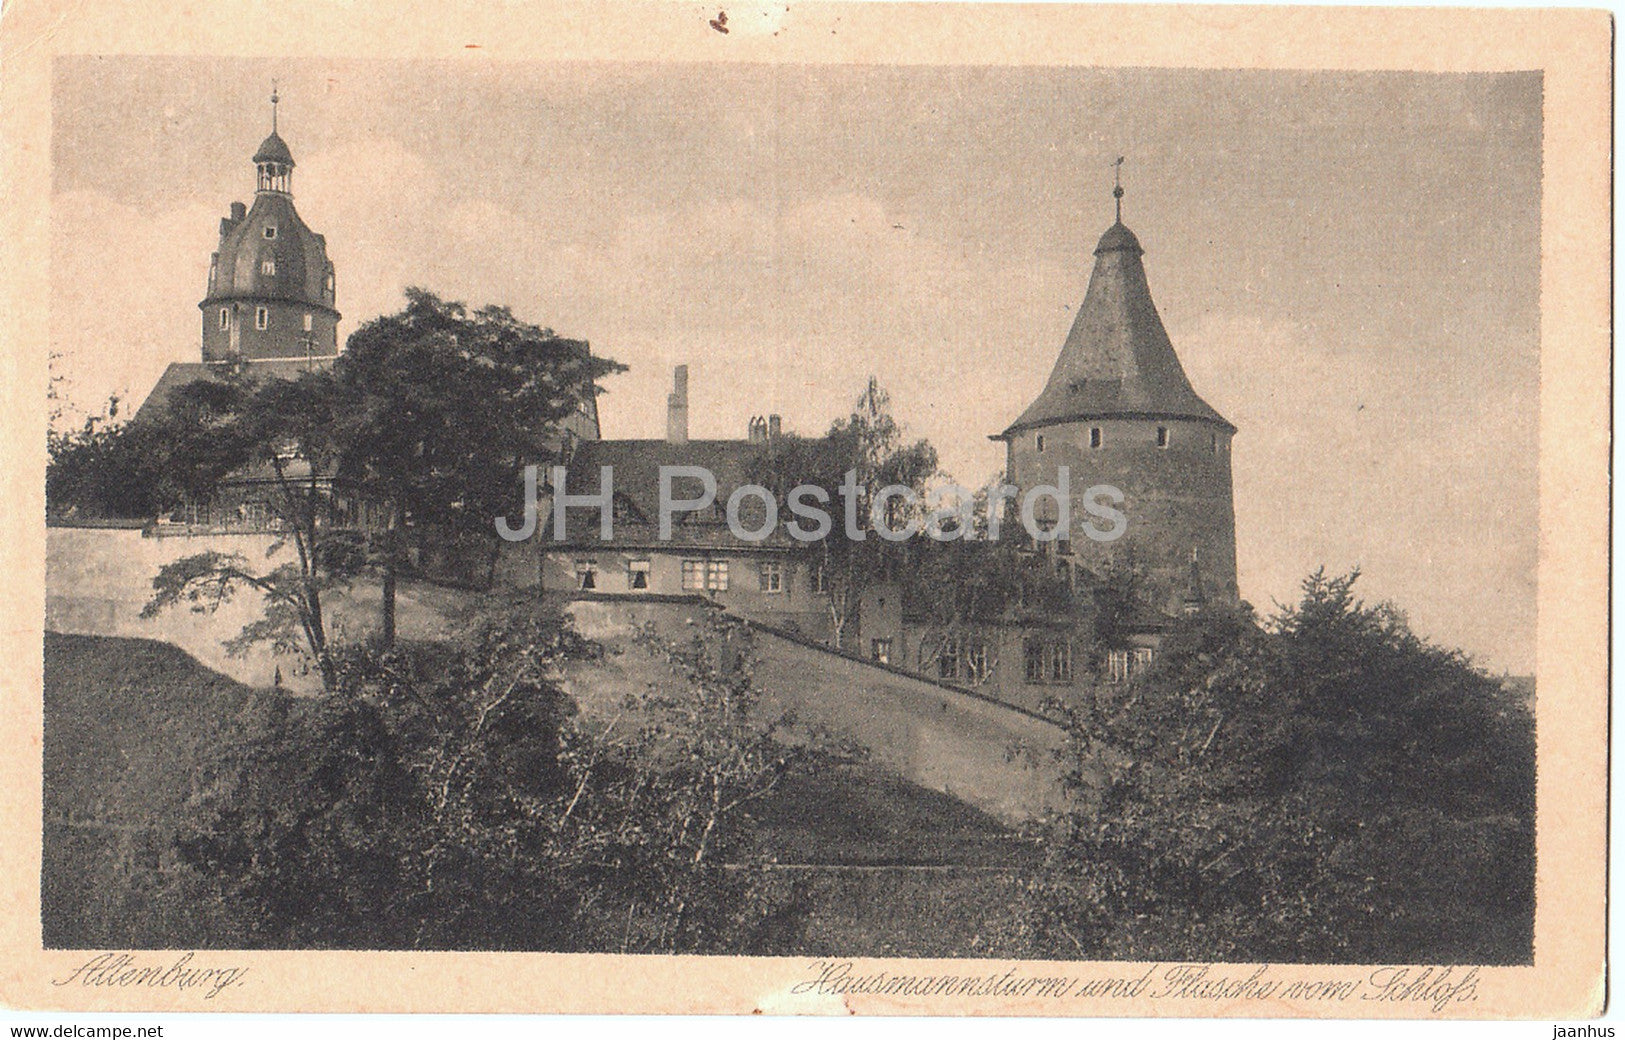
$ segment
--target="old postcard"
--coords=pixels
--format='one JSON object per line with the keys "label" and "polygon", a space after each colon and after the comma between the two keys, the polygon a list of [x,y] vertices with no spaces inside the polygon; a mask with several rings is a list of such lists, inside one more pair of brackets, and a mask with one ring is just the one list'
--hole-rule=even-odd
{"label": "old postcard", "polygon": [[22,1009],[1583,1018],[1603,1010],[1607,728],[1611,23],[1602,12],[942,4],[428,4],[126,5],[18,0],[3,15],[7,575],[0,999]]}

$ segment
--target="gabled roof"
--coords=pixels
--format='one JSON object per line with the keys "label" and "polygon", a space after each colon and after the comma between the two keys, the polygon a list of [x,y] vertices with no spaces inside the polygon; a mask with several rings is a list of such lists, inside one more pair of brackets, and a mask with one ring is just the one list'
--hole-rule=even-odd
{"label": "gabled roof", "polygon": [[[222,381],[231,367],[230,363],[175,362],[169,365],[137,411],[133,421],[140,421],[143,415],[151,416],[164,408],[170,396],[177,388],[198,380]],[[317,370],[331,364],[330,360],[307,361],[301,357],[248,363],[246,370],[252,378],[276,378],[293,379],[306,370]]]}
{"label": "gabled roof", "polygon": [[[706,469],[716,480],[716,496],[710,508],[675,512],[672,545],[706,545],[719,548],[749,549],[763,547],[763,543],[741,542],[727,530],[723,509],[734,489],[751,482],[752,463],[767,451],[768,444],[743,440],[692,440],[679,444],[662,439],[582,441],[576,448],[567,466],[566,489],[569,494],[598,494],[601,490],[600,467],[612,468],[613,496],[616,503],[615,542],[633,544],[654,538],[659,518],[659,475],[661,467],[691,466]],[[571,509],[567,515],[571,541],[597,542],[598,514],[592,509]],[[673,499],[701,498],[704,488],[698,479],[679,477],[673,481]],[[760,502],[755,496],[742,501],[741,521],[752,530],[761,525]],[[789,541],[781,526],[766,541],[767,546]]]}
{"label": "gabled roof", "polygon": [[1185,418],[1211,422],[1234,432],[1234,427],[1195,393],[1180,363],[1151,297],[1141,257],[1143,251],[1134,233],[1119,221],[1106,230],[1095,250],[1096,259],[1085,296],[1047,384],[1039,396],[999,438],[1007,438],[1023,430],[1064,422],[1099,418]]}

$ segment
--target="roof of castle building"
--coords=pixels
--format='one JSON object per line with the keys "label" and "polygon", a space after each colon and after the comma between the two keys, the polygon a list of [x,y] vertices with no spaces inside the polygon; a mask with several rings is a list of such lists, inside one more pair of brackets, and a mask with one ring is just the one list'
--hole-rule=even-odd
{"label": "roof of castle building", "polygon": [[1084,300],[1045,387],[1038,397],[999,438],[1006,438],[1027,429],[1065,422],[1101,418],[1184,418],[1211,422],[1234,432],[1234,427],[1193,391],[1152,300],[1141,258],[1143,251],[1134,233],[1119,220],[1104,232],[1095,250],[1096,259]]}
{"label": "roof of castle building", "polygon": [[288,194],[263,190],[256,195],[252,206],[241,219],[225,218],[213,270],[214,274],[203,306],[234,298],[288,300],[332,311],[332,299],[326,288],[330,266],[324,237],[312,231],[299,216]]}
{"label": "roof of castle building", "polygon": [[[138,421],[144,416],[150,417],[163,410],[174,391],[180,387],[199,380],[215,382],[224,380],[233,367],[230,363],[176,362],[170,364],[137,410],[134,420]],[[246,371],[254,379],[273,378],[294,379],[303,371],[321,369],[332,365],[331,359],[288,358],[253,362],[247,365]]]}

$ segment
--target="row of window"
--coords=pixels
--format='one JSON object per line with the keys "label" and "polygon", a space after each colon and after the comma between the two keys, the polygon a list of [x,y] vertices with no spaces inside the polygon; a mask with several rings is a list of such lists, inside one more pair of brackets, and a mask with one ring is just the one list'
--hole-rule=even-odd
{"label": "row of window", "polygon": [[[728,560],[681,560],[681,588],[686,591],[727,591],[730,586],[730,565]],[[756,566],[758,590],[764,593],[777,594],[785,591],[784,564],[779,561],[761,561]],[[578,591],[597,591],[602,589],[600,567],[596,560],[578,560],[574,566]],[[641,591],[649,589],[650,560],[644,559],[626,561],[625,586],[628,591]]]}
{"label": "row of window", "polygon": [[[987,680],[995,665],[989,643],[950,635],[939,640],[929,640],[921,645],[918,669],[922,674],[933,674],[944,680],[978,682]],[[1029,684],[1072,682],[1073,676],[1072,643],[1067,639],[1029,638],[1023,644],[1023,678]],[[1105,662],[1106,678],[1113,683],[1126,682],[1152,663],[1153,652],[1149,647],[1109,650]],[[884,644],[884,656],[874,658],[890,664],[891,640],[874,640],[871,647],[872,654],[877,650],[873,644]]]}
{"label": "row of window", "polygon": [[[270,328],[270,315],[269,308],[265,306],[256,306],[255,311],[255,328],[262,331]],[[227,307],[220,307],[218,316],[219,328],[225,330],[229,329],[231,318],[231,309]],[[307,311],[303,316],[303,331],[308,332],[312,331],[313,325],[313,315]]]}
{"label": "row of window", "polygon": [[[1156,446],[1161,449],[1168,449],[1173,442],[1170,427],[1159,425],[1156,429]],[[1105,442],[1104,431],[1099,427],[1091,427],[1089,433],[1089,447],[1093,449],[1103,448]],[[1036,434],[1035,439],[1036,453],[1044,453],[1047,445],[1046,434]],[[1217,434],[1210,432],[1209,439],[1209,450],[1215,454],[1219,451]]]}

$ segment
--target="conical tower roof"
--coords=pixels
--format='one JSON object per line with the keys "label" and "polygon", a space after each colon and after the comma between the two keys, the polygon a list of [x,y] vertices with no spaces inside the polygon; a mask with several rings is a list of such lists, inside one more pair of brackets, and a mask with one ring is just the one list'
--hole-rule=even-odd
{"label": "conical tower roof", "polygon": [[1100,418],[1149,418],[1194,419],[1213,423],[1233,432],[1235,428],[1193,391],[1151,298],[1137,237],[1119,220],[1104,233],[1095,250],[1095,263],[1084,299],[1049,380],[1040,395],[1001,436],[1008,437],[1023,430],[1059,423]]}

